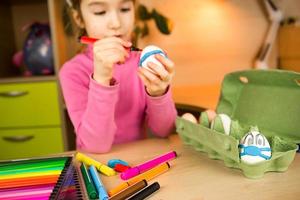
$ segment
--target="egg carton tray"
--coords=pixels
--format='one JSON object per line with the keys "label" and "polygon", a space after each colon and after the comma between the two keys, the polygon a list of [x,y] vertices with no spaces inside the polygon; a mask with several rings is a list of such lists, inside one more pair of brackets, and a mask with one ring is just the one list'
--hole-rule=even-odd
{"label": "egg carton tray", "polygon": [[[281,70],[248,70],[230,73],[226,75],[222,83],[221,93],[216,111],[219,114],[225,114],[229,116],[231,120],[231,132],[228,136],[216,127],[212,129],[201,112],[200,123],[194,123],[178,116],[176,120],[176,130],[183,142],[198,151],[206,152],[210,158],[222,160],[227,167],[240,169],[246,177],[255,179],[263,177],[266,172],[282,172],[287,170],[294,158],[300,142],[300,126],[299,122],[300,118],[300,106],[299,102],[300,96],[300,74],[293,72]],[[267,139],[270,145],[272,152],[271,158],[262,162],[250,164],[240,160],[239,144],[241,139],[249,130],[251,126],[256,126],[263,134]]]}

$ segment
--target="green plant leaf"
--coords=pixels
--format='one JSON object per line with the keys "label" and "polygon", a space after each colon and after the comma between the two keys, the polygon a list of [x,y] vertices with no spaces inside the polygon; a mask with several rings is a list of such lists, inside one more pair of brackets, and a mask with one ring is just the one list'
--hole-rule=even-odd
{"label": "green plant leaf", "polygon": [[150,20],[152,16],[151,13],[148,12],[147,8],[143,5],[139,5],[137,10],[137,14],[139,19],[144,21],[146,20]]}
{"label": "green plant leaf", "polygon": [[155,21],[157,27],[161,33],[166,34],[167,34],[167,35],[171,33],[172,29],[172,24],[171,20],[170,20],[156,11],[157,10],[153,9],[152,14],[152,16]]}

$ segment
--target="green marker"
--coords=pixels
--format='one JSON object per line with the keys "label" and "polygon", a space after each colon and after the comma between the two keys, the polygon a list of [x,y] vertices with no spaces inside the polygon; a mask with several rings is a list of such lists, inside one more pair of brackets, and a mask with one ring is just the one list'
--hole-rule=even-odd
{"label": "green marker", "polygon": [[91,199],[97,199],[98,197],[98,195],[90,177],[87,170],[86,166],[83,162],[80,167],[81,171],[87,191],[88,194]]}

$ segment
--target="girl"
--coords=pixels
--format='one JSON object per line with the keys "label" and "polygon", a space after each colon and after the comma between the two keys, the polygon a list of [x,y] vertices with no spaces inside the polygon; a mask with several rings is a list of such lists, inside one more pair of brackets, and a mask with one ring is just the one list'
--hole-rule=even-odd
{"label": "girl", "polygon": [[81,150],[96,153],[108,152],[113,144],[127,142],[143,138],[144,125],[145,121],[154,134],[161,137],[165,137],[172,131],[177,113],[171,95],[169,86],[174,74],[174,65],[172,61],[156,54],[156,59],[161,62],[162,66],[151,63],[147,65],[154,73],[149,70],[138,67],[140,53],[126,50],[132,45],[130,41],[134,26],[135,15],[134,10],[135,2],[131,0],[68,0],[67,3],[71,9],[73,18],[77,26],[90,37],[102,39],[92,45],[88,45],[85,51],[65,63],[60,72],[59,76],[68,112],[75,129],[77,148]]}

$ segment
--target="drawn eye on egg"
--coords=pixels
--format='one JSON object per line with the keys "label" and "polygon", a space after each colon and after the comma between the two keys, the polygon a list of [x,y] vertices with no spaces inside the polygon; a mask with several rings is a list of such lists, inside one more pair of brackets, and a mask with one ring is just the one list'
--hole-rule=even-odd
{"label": "drawn eye on egg", "polygon": [[256,141],[256,145],[259,146],[265,146],[266,140],[266,138],[259,133],[260,134],[257,134],[255,139]]}
{"label": "drawn eye on egg", "polygon": [[245,138],[245,142],[243,142],[249,146],[253,144],[254,138],[254,137],[252,133],[249,133]]}

